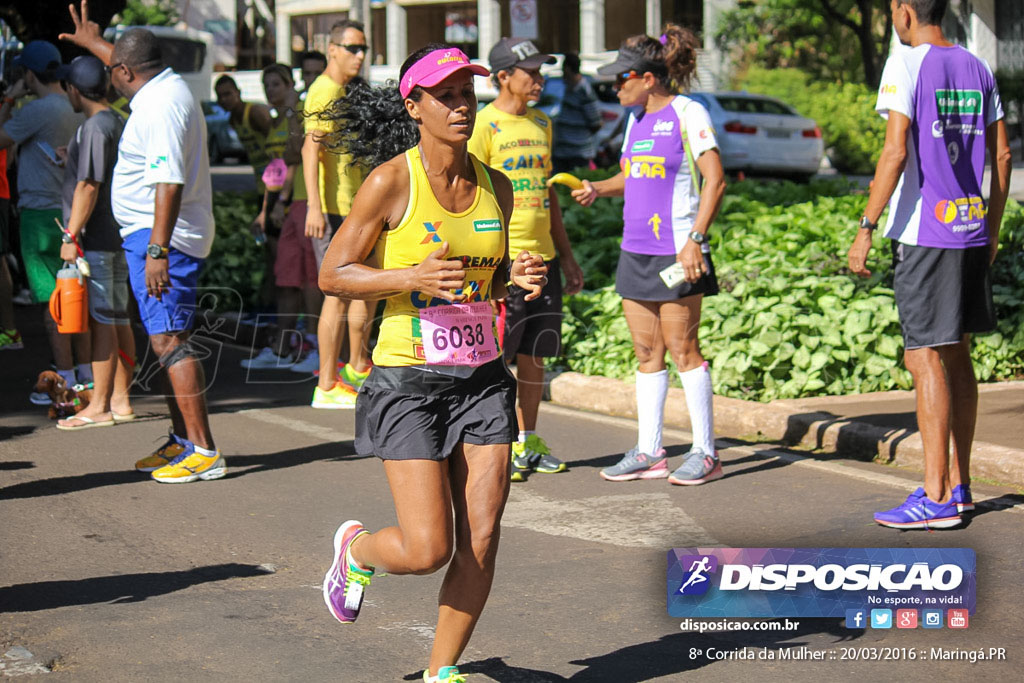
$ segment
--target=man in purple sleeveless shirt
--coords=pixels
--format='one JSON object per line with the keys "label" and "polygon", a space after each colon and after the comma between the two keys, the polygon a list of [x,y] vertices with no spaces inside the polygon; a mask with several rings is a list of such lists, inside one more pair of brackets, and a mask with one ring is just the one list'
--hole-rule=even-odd
{"label": "man in purple sleeveless shirt", "polygon": [[[860,228],[849,253],[850,270],[864,276],[873,231],[890,196],[885,236],[893,240],[895,296],[905,343],[905,363],[913,377],[917,393],[917,419],[925,454],[925,482],[901,506],[874,514],[876,523],[895,528],[944,528],[960,525],[962,512],[973,510],[969,473],[970,451],[977,415],[977,384],[970,358],[970,334],[991,331],[995,325],[989,268],[996,255],[999,228],[1008,192],[1011,160],[1000,99],[990,67],[982,60],[946,40],[939,26],[949,0],[891,0],[894,27],[903,46],[890,56],[883,72],[876,108],[887,121],[886,138]],[[988,204],[981,195],[986,149],[994,162]],[[949,441],[953,444],[955,467],[949,470]]]}

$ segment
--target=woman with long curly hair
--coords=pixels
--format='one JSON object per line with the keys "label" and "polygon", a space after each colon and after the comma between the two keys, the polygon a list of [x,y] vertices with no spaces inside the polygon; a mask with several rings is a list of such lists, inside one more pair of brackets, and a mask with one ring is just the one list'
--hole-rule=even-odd
{"label": "woman with long curly hair", "polygon": [[[488,74],[452,45],[432,44],[412,54],[402,66],[398,91],[357,86],[324,115],[345,120],[335,141],[372,170],[355,197],[351,211],[328,248],[320,274],[320,286],[327,294],[358,299],[384,298],[386,303],[370,375],[359,392],[356,405],[356,450],[382,458],[399,524],[370,533],[359,521],[345,521],[335,533],[333,564],[324,579],[323,594],[330,611],[341,622],[352,622],[358,617],[364,592],[376,568],[392,574],[428,574],[449,565],[440,592],[438,621],[425,681],[452,683],[465,680],[456,666],[485,604],[493,579],[501,517],[509,487],[510,445],[516,434],[515,381],[503,362],[496,340],[490,299],[504,297],[508,283],[525,288],[535,299],[546,281],[543,259],[523,251],[509,264],[507,228],[513,205],[512,183],[500,172],[488,168],[467,151],[477,109],[472,76]],[[364,265],[373,250],[380,268]]]}
{"label": "woman with long curly hair", "polygon": [[[616,291],[620,294],[639,366],[636,376],[638,442],[617,464],[601,471],[601,477],[611,481],[666,478],[673,484],[696,485],[722,477],[722,469],[715,451],[712,414],[712,386],[709,368],[700,352],[698,336],[702,298],[719,292],[706,236],[719,209],[725,189],[724,174],[710,117],[702,104],[684,95],[695,72],[697,41],[692,31],[669,23],[660,39],[640,34],[624,41],[614,62],[599,69],[599,73],[616,76],[620,104],[643,110],[630,116],[622,149],[621,172],[608,180],[584,183],[584,188],[573,192],[573,197],[586,207],[602,196],[624,196],[624,233],[616,278]],[[669,380],[665,360],[666,349],[672,356],[684,388],[693,431],[693,443],[681,466],[670,474],[661,440],[664,408]]]}

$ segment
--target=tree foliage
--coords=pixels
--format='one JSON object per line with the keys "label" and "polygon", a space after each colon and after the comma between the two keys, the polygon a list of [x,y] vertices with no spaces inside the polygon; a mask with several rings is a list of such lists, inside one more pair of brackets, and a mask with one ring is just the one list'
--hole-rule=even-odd
{"label": "tree foliage", "polygon": [[768,68],[798,68],[816,78],[829,81],[866,83],[872,89],[877,88],[891,38],[892,24],[888,0],[740,0],[735,8],[724,13],[714,36],[720,49],[732,53],[741,71],[752,65]]}
{"label": "tree foliage", "polygon": [[142,26],[146,25],[171,26],[177,23],[181,17],[173,0],[128,0],[124,9],[120,15],[119,23],[128,26]]}

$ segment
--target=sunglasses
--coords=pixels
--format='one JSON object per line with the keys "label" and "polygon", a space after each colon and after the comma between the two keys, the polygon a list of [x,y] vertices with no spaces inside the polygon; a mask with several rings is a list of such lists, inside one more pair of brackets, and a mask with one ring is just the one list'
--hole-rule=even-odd
{"label": "sunglasses", "polygon": [[334,43],[332,42],[331,44],[342,48],[354,55],[362,53],[364,54],[368,52],[368,44],[346,44]]}
{"label": "sunglasses", "polygon": [[119,62],[113,64],[104,66],[104,70],[109,77],[113,70],[120,66],[124,65],[124,62]]}
{"label": "sunglasses", "polygon": [[635,70],[630,70],[630,71],[618,74],[615,79],[615,83],[617,87],[621,87],[626,82],[633,79],[641,77]]}

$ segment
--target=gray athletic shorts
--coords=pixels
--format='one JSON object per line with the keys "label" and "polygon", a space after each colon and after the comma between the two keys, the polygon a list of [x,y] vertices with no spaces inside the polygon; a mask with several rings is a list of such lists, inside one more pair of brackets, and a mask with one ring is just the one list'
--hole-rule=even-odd
{"label": "gray athletic shorts", "polygon": [[985,246],[962,249],[954,249],[914,246],[893,241],[894,290],[906,350],[954,344],[960,342],[964,334],[984,333],[993,330],[996,324],[989,261],[989,248]]}
{"label": "gray athletic shorts", "polygon": [[385,460],[427,459],[437,461],[445,460],[459,443],[479,445],[511,444],[517,434],[518,426],[515,412],[516,382],[502,359],[496,359],[477,368],[444,368],[442,372],[451,370],[453,374],[443,374],[416,367],[391,367],[375,366],[359,392],[356,405],[356,428],[355,449],[361,455],[374,455]]}
{"label": "gray athletic shorts", "polygon": [[720,291],[710,253],[703,254],[706,271],[697,282],[691,283],[684,281],[671,288],[667,287],[659,273],[676,262],[676,255],[646,255],[621,250],[617,268],[615,287],[616,291],[622,298],[640,301],[653,301],[657,302],[672,301],[694,295],[713,296]]}

